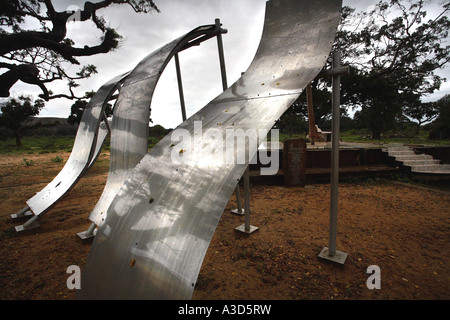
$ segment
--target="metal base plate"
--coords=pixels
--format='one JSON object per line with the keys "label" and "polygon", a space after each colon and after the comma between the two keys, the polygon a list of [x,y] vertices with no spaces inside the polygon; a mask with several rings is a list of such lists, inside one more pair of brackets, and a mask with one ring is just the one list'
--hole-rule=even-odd
{"label": "metal base plate", "polygon": [[95,237],[95,233],[91,233],[90,235],[86,235],[86,232],[88,231],[85,231],[77,233],[77,235],[81,240],[83,244],[87,244],[92,243],[92,242]]}
{"label": "metal base plate", "polygon": [[15,229],[16,233],[24,233],[29,231],[33,231],[39,228],[40,226],[40,224],[36,222],[30,226],[26,228],[23,225],[15,226]]}
{"label": "metal base plate", "polygon": [[336,251],[335,255],[331,256],[329,255],[329,251],[328,247],[324,247],[318,256],[320,260],[322,260],[326,262],[330,262],[334,264],[340,265],[344,265],[346,259],[348,255],[347,253],[336,250]]}
{"label": "metal base plate", "polygon": [[245,224],[243,224],[235,228],[235,230],[243,233],[250,234],[258,230],[259,228],[255,226],[250,225],[250,230],[246,231],[245,228]]}
{"label": "metal base plate", "polygon": [[231,213],[238,215],[242,215],[241,216],[245,214],[245,210],[243,208],[240,213],[238,209],[234,209],[230,211],[232,212]]}

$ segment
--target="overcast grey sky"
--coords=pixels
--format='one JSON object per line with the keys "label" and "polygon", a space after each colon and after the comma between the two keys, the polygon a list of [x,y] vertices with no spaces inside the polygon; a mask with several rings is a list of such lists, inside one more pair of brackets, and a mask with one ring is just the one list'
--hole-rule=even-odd
{"label": "overcast grey sky", "polygon": [[[228,33],[223,36],[228,85],[234,83],[247,68],[253,58],[260,40],[263,24],[266,0],[154,0],[162,13],[137,14],[128,5],[114,5],[100,12],[112,27],[116,28],[123,38],[120,48],[110,53],[80,59],[81,64],[93,64],[97,66],[98,74],[80,82],[81,85],[76,92],[80,95],[87,91],[96,90],[103,84],[115,76],[132,69],[149,53],[200,25],[213,24],[215,19],[219,18]],[[180,53],[180,59],[187,114],[188,117],[200,109],[222,92],[222,88],[216,38],[203,42],[199,47],[194,47]],[[176,126],[182,121],[174,63],[172,60],[161,77],[156,89],[151,107],[153,124],[160,124],[167,128]],[[100,33],[88,23],[70,23],[68,37],[74,40],[77,46],[94,44],[99,42]],[[48,102],[40,115],[45,116],[68,117],[72,101],[65,99],[58,99]],[[20,83],[11,89],[12,95],[27,94],[40,94],[39,88]],[[354,7],[359,11],[379,2],[376,0],[344,0],[342,4]],[[75,0],[54,1],[57,10],[72,9],[77,6],[81,6],[85,1]],[[426,99],[435,101],[450,91],[449,82],[442,84],[441,90]],[[67,92],[65,81],[47,86],[54,92]],[[450,77],[450,71],[448,66],[438,74]],[[78,66],[71,66],[69,71],[76,73]],[[438,3],[443,1],[433,1]]]}

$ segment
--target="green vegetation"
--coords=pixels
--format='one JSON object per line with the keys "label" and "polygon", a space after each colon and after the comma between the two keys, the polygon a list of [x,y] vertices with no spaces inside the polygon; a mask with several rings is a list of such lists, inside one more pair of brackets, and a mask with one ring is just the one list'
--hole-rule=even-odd
{"label": "green vegetation", "polygon": [[[22,147],[17,147],[15,143],[15,139],[13,138],[0,139],[0,154],[36,154],[55,153],[60,151],[71,152],[74,143],[75,137],[71,135],[69,136],[25,136],[22,140]],[[149,150],[161,139],[154,137],[149,137],[148,142]],[[110,151],[110,140],[108,137],[104,142],[103,151]],[[51,159],[52,162],[60,162],[64,160],[58,156]]]}
{"label": "green vegetation", "polygon": [[0,154],[32,154],[55,153],[59,151],[63,150],[67,152],[71,152],[74,141],[74,136],[25,136],[22,140],[22,147],[17,147],[15,143],[15,138],[9,138],[0,140]]}
{"label": "green vegetation", "polygon": [[56,156],[56,157],[51,159],[52,162],[59,163],[63,161],[63,160],[60,156]]}
{"label": "green vegetation", "polygon": [[427,130],[421,129],[418,134],[411,134],[411,130],[407,130],[406,132],[398,132],[390,131],[383,135],[378,139],[374,139],[370,137],[370,131],[363,129],[351,129],[340,134],[341,141],[348,142],[371,143],[377,144],[398,143],[408,144],[425,145],[450,145],[450,139],[440,139],[442,140],[429,139],[429,131]]}
{"label": "green vegetation", "polygon": [[34,165],[34,161],[33,160],[29,160],[25,158],[24,157],[23,161],[26,166],[32,166]]}

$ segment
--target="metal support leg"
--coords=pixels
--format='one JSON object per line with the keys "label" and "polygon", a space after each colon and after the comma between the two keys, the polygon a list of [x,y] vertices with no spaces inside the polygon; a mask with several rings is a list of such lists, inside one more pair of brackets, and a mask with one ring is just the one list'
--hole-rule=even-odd
{"label": "metal support leg", "polygon": [[[224,91],[228,88],[225,62],[223,44],[221,33],[218,33],[217,38],[218,49],[220,66],[222,82],[222,86]],[[245,211],[242,207],[240,192],[239,186],[237,185],[235,189],[236,198],[237,204],[237,209],[234,209],[230,211],[233,213],[239,215],[244,215]],[[220,19],[215,19],[216,29],[220,31],[221,27]]]}
{"label": "metal support leg", "polygon": [[82,241],[82,243],[90,243],[94,239],[96,232],[96,224],[94,223],[92,223],[87,230],[83,232],[77,233],[77,235]]}
{"label": "metal support leg", "polygon": [[242,207],[242,203],[240,193],[239,185],[237,185],[235,189],[236,198],[237,204],[237,209],[235,209],[231,210],[231,213],[238,215],[244,215],[245,212]]}
{"label": "metal support leg", "polygon": [[[339,173],[339,142],[340,120],[340,76],[338,75],[332,77],[332,149],[331,156],[332,154],[331,167],[331,185],[330,208],[330,219],[329,242],[329,247],[324,248],[319,255],[319,258],[338,264],[343,265],[347,257],[347,253],[336,250],[337,220],[338,191]],[[333,54],[333,68],[340,68],[340,53],[336,50]]]}
{"label": "metal support leg", "polygon": [[103,111],[103,121],[104,121],[108,131],[111,136],[111,128],[109,123],[108,120],[107,116],[105,111]]}
{"label": "metal support leg", "polygon": [[247,166],[247,167],[244,174],[244,209],[245,223],[235,228],[236,231],[242,232],[248,234],[250,234],[258,230],[258,227],[250,225],[250,214],[249,183],[249,166]]}
{"label": "metal support leg", "polygon": [[186,119],[185,103],[184,98],[184,94],[183,90],[181,73],[180,64],[178,54],[175,54],[175,61],[177,77],[179,93],[181,109],[182,113],[182,118],[184,122]]}
{"label": "metal support leg", "polygon": [[11,219],[16,220],[25,218],[29,218],[29,217],[33,216],[33,214],[28,206],[26,206],[26,207],[22,209],[18,212],[15,214],[11,214]]}
{"label": "metal support leg", "polygon": [[24,233],[22,232],[33,230],[39,228],[40,225],[39,224],[37,221],[39,216],[35,215],[22,225],[17,226],[15,227],[15,231],[18,233]]}
{"label": "metal support leg", "polygon": [[[227,81],[226,71],[224,54],[222,38],[221,33],[219,32],[217,36],[218,49],[219,53],[219,59],[221,72],[223,89],[224,91],[228,88]],[[216,29],[219,30],[221,29],[221,26],[220,19],[215,19]]]}

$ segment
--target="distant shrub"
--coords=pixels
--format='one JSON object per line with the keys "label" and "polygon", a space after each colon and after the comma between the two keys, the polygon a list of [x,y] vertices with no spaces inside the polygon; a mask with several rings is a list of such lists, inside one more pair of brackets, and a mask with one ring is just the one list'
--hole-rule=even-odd
{"label": "distant shrub", "polygon": [[56,156],[56,157],[51,159],[52,162],[59,163],[63,161],[63,160],[60,156]]}
{"label": "distant shrub", "polygon": [[24,162],[26,166],[32,166],[34,165],[34,161],[33,160],[29,160],[25,158],[24,157],[23,162]]}

